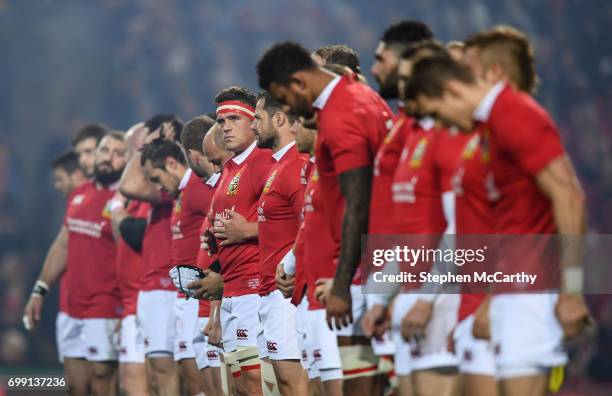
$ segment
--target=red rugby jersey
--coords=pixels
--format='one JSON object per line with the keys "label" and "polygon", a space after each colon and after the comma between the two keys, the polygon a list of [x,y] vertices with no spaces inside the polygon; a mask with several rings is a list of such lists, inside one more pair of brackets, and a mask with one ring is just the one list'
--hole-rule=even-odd
{"label": "red rugby jersey", "polygon": [[[301,261],[297,261],[296,265],[303,264],[303,275],[306,282],[309,311],[324,308],[316,299],[314,294],[316,281],[320,278],[333,278],[336,271],[336,263],[335,259],[338,255],[339,244],[335,243],[328,227],[323,209],[324,201],[319,189],[319,178],[318,171],[315,165],[307,185],[304,199],[303,226],[301,232],[303,240],[303,248]],[[299,267],[296,272],[300,272]]]}
{"label": "red rugby jersey", "polygon": [[76,318],[115,318],[121,316],[121,297],[119,292],[116,265],[116,247],[111,228],[111,214],[108,206],[116,191],[107,188],[99,187],[93,182],[87,182],[76,190],[68,207],[65,225],[68,231],[67,273],[69,277],[68,283],[73,286],[68,291],[68,314]]}
{"label": "red rugby jersey", "polygon": [[301,174],[306,158],[299,153],[294,141],[272,156],[273,164],[259,201],[258,208],[259,259],[261,276],[260,295],[267,295],[276,289],[275,280],[276,269],[281,260],[294,245],[298,231],[303,204],[305,186],[301,180]]}
{"label": "red rugby jersey", "polygon": [[168,273],[172,267],[171,258],[171,227],[170,223],[172,212],[172,201],[166,196],[166,202],[156,205],[151,205],[148,215],[148,221],[143,240],[143,260],[144,266],[143,277],[143,281],[141,285],[141,290],[145,291],[156,290],[163,290],[174,291],[176,290]]}
{"label": "red rugby jersey", "polygon": [[[433,120],[421,120],[409,134],[400,158],[400,163],[395,174],[392,188],[394,205],[393,215],[395,222],[395,230],[396,234],[421,235],[418,240],[412,237],[412,243],[427,248],[433,248],[438,246],[441,235],[445,232],[447,224],[443,209],[442,194],[451,190],[451,180],[457,166],[461,148],[466,139],[464,135],[452,136],[448,131],[433,129]],[[410,270],[424,270],[432,263],[422,262]],[[404,284],[404,288],[417,288],[418,284]]]}
{"label": "red rugby jersey", "polygon": [[412,127],[413,120],[402,112],[383,141],[376,155],[374,162],[374,168],[372,184],[372,190],[369,221],[369,234],[389,234],[393,232],[393,222],[392,217],[389,212],[389,208],[393,207],[392,194],[391,195],[393,178],[398,165],[400,156],[404,146],[406,136],[408,132]]}
{"label": "red rugby jersey", "polygon": [[[323,197],[325,221],[330,228],[335,244],[334,251],[337,257],[341,237],[345,203],[337,178],[341,173],[368,166],[373,166],[375,156],[383,140],[393,125],[393,115],[385,101],[368,86],[359,82],[353,73],[334,80],[327,86],[313,104],[317,110],[318,132],[315,151],[319,178],[318,187]],[[355,276],[358,283],[359,270]]]}
{"label": "red rugby jersey", "polygon": [[[143,269],[142,252],[136,252],[120,238],[117,242],[117,270],[123,308],[122,317],[136,314],[137,299],[141,284],[141,278]],[[128,215],[135,218],[146,219],[149,209],[149,205],[141,201],[132,200],[128,205],[127,210]]]}
{"label": "red rugby jersey", "polygon": [[410,132],[400,158],[400,162],[394,177],[392,189],[394,206],[395,232],[399,234],[424,234],[439,235],[443,234],[447,226],[442,203],[442,193],[451,190],[451,179],[456,170],[461,149],[467,138],[463,135],[452,136],[447,130],[437,130],[433,128],[433,121],[428,120],[415,124],[415,128]]}
{"label": "red rugby jersey", "polygon": [[[172,255],[172,265],[175,266],[180,264],[189,265],[196,265],[198,253],[200,249],[200,229],[210,207],[211,193],[211,189],[189,168],[188,168],[179,184],[179,196],[174,200],[171,221],[172,243],[171,242]],[[178,298],[185,298],[184,293],[178,292]]]}
{"label": "red rugby jersey", "polygon": [[552,209],[550,200],[541,192],[536,183],[535,176],[555,159],[565,154],[557,129],[547,112],[528,94],[516,91],[501,82],[490,91],[489,101],[492,105],[488,113],[482,114],[481,121],[485,121],[491,132],[491,149],[492,153],[491,168],[500,196],[493,208],[496,232],[506,234],[547,234],[556,232]]}
{"label": "red rugby jersey", "polygon": [[[556,127],[546,111],[530,96],[526,93],[515,91],[504,83],[500,83],[492,88],[475,111],[475,119],[485,122],[491,132],[491,168],[500,196],[493,206],[496,234],[517,234],[521,235],[552,234],[557,232],[550,199],[543,194],[536,184],[536,176],[554,160],[564,155],[565,151]],[[558,286],[558,246],[552,246],[544,239],[513,237],[514,243],[503,244],[498,252],[496,271],[511,273],[523,271],[539,275],[531,290],[553,289]],[[517,288],[523,285],[496,284],[496,289]]]}
{"label": "red rugby jersey", "polygon": [[[67,272],[68,268],[66,267],[60,278],[59,295],[59,311],[66,313],[68,309],[68,291],[71,287],[68,281],[69,277],[67,276]],[[65,225],[68,213],[68,208],[74,196],[77,189],[74,189],[68,196],[66,200],[66,210],[64,214],[63,223]]]}
{"label": "red rugby jersey", "polygon": [[[200,243],[197,256],[197,266],[202,269],[208,269],[213,262],[217,259],[217,254],[209,255],[209,251],[204,248],[205,244],[204,233],[211,227],[208,219],[211,208],[212,199],[215,189],[220,178],[220,173],[215,173],[205,182],[206,186],[210,191],[210,195],[211,199],[209,203],[207,214],[202,223],[199,233]],[[210,301],[206,300],[199,300],[199,308],[198,317],[210,317]]]}
{"label": "red rugby jersey", "polygon": [[[234,157],[224,165],[223,173],[218,187],[213,196],[211,217],[209,219],[210,223],[214,225],[214,218],[229,217],[225,212],[226,209],[233,210],[245,217],[248,222],[257,222],[257,203],[266,183],[268,174],[272,164],[270,151],[257,148],[255,141],[251,146],[242,153]],[[221,265],[221,274],[224,280],[224,296],[229,297],[256,293],[259,289],[260,283],[258,247],[257,240],[252,240],[245,243],[223,247],[217,241],[218,251],[218,258]]]}
{"label": "red rugby jersey", "polygon": [[[458,235],[465,234],[474,234],[485,235],[494,234],[492,205],[499,197],[499,192],[494,182],[490,167],[490,131],[483,126],[475,132],[469,135],[468,140],[461,153],[458,168],[453,179],[453,188],[455,197],[456,231]],[[462,320],[474,313],[484,298],[485,294],[464,293],[461,297],[458,320]],[[462,246],[462,241],[471,245],[479,242],[470,237],[464,239],[459,236],[457,240],[460,248],[480,248],[473,246]]]}

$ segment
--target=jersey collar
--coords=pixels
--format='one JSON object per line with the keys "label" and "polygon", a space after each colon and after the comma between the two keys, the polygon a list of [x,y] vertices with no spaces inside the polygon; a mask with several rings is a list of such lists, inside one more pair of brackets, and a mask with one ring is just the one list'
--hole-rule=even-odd
{"label": "jersey collar", "polygon": [[274,161],[279,162],[286,153],[296,144],[295,140],[290,143],[286,145],[281,149],[271,156],[276,160]]}
{"label": "jersey collar", "polygon": [[215,173],[208,178],[205,183],[210,186],[213,187],[216,185],[218,180],[219,180],[221,173],[217,173],[219,172]]}
{"label": "jersey collar", "polygon": [[421,129],[425,131],[429,131],[431,129],[435,126],[435,121],[432,117],[426,116],[421,118],[417,121]]}
{"label": "jersey collar", "polygon": [[239,155],[232,158],[232,161],[237,165],[241,165],[248,157],[255,148],[256,146],[256,141],[254,141],[250,146]]}
{"label": "jersey collar", "polygon": [[190,168],[189,167],[183,176],[178,187],[179,190],[183,190],[187,185],[191,177],[192,173],[192,169]]}
{"label": "jersey collar", "polygon": [[487,93],[483,98],[476,108],[473,114],[473,119],[476,121],[485,122],[489,120],[490,114],[495,103],[499,95],[506,85],[505,81],[500,81],[493,86]]}
{"label": "jersey collar", "polygon": [[331,75],[335,76],[325,87],[314,102],[312,106],[317,109],[322,110],[325,106],[334,90],[342,78],[330,72]]}

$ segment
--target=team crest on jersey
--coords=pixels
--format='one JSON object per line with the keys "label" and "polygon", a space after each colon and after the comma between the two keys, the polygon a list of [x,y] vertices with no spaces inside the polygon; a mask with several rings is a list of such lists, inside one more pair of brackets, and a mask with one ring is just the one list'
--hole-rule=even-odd
{"label": "team crest on jersey", "polygon": [[472,159],[479,145],[480,141],[480,136],[479,134],[475,134],[468,142],[465,146],[465,147],[462,153],[462,159],[468,160]]}
{"label": "team crest on jersey", "polygon": [[318,181],[319,177],[318,170],[315,168],[312,173],[311,178],[312,181],[314,182]]}
{"label": "team crest on jersey", "polygon": [[425,153],[428,139],[426,137],[422,137],[417,144],[412,156],[410,160],[410,167],[415,168],[417,168],[421,166],[422,160]]}
{"label": "team crest on jersey", "polygon": [[182,193],[177,199],[174,208],[174,213],[177,215],[181,213],[182,209]]}
{"label": "team crest on jersey", "polygon": [[267,194],[276,175],[277,171],[275,169],[269,177],[264,187],[263,192],[265,194]]}
{"label": "team crest on jersey", "polygon": [[107,201],[103,209],[102,213],[102,217],[110,219],[112,217],[112,213],[110,209],[111,205],[111,200],[110,200],[108,201]]}
{"label": "team crest on jersey", "polygon": [[236,195],[238,192],[238,187],[240,179],[241,174],[239,171],[231,180],[228,187],[227,194],[228,195]]}

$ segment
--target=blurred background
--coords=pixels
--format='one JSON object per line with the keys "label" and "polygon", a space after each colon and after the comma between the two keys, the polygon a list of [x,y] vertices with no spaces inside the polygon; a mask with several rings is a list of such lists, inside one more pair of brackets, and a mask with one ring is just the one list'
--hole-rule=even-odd
{"label": "blurred background", "polygon": [[[403,0],[306,0],[298,1],[276,0],[245,1],[163,0],[0,0],[0,365],[4,370],[58,367],[54,343],[56,291],[46,300],[43,323],[35,335],[26,334],[21,325],[22,310],[47,248],[58,229],[64,209],[64,199],[51,188],[49,162],[66,147],[79,126],[89,122],[101,122],[122,130],[157,113],[176,113],[185,120],[213,110],[212,99],[217,90],[232,85],[243,85],[257,91],[255,65],[262,51],[277,40],[297,40],[311,50],[327,44],[345,43],[358,51],[367,78],[373,83],[369,71],[378,39],[388,25],[401,19],[424,20],[442,41],[459,40],[476,31],[504,22],[527,32],[535,44],[540,87],[538,98],[554,116],[589,197],[590,232],[608,233],[612,232],[612,39],[612,2],[604,0]],[[612,378],[612,305],[608,296],[589,296],[599,328],[574,343],[570,380],[569,394],[592,394]]]}

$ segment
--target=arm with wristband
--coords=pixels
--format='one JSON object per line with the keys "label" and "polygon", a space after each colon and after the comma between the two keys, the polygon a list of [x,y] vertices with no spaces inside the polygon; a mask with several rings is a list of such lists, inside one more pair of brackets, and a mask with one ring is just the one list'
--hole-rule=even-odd
{"label": "arm with wristband", "polygon": [[43,302],[43,298],[48,292],[53,284],[58,281],[65,269],[66,265],[68,238],[68,231],[66,227],[62,226],[56,238],[48,250],[40,275],[33,288],[28,302],[24,310],[23,319],[24,327],[29,331],[33,331],[38,321],[40,320]]}

